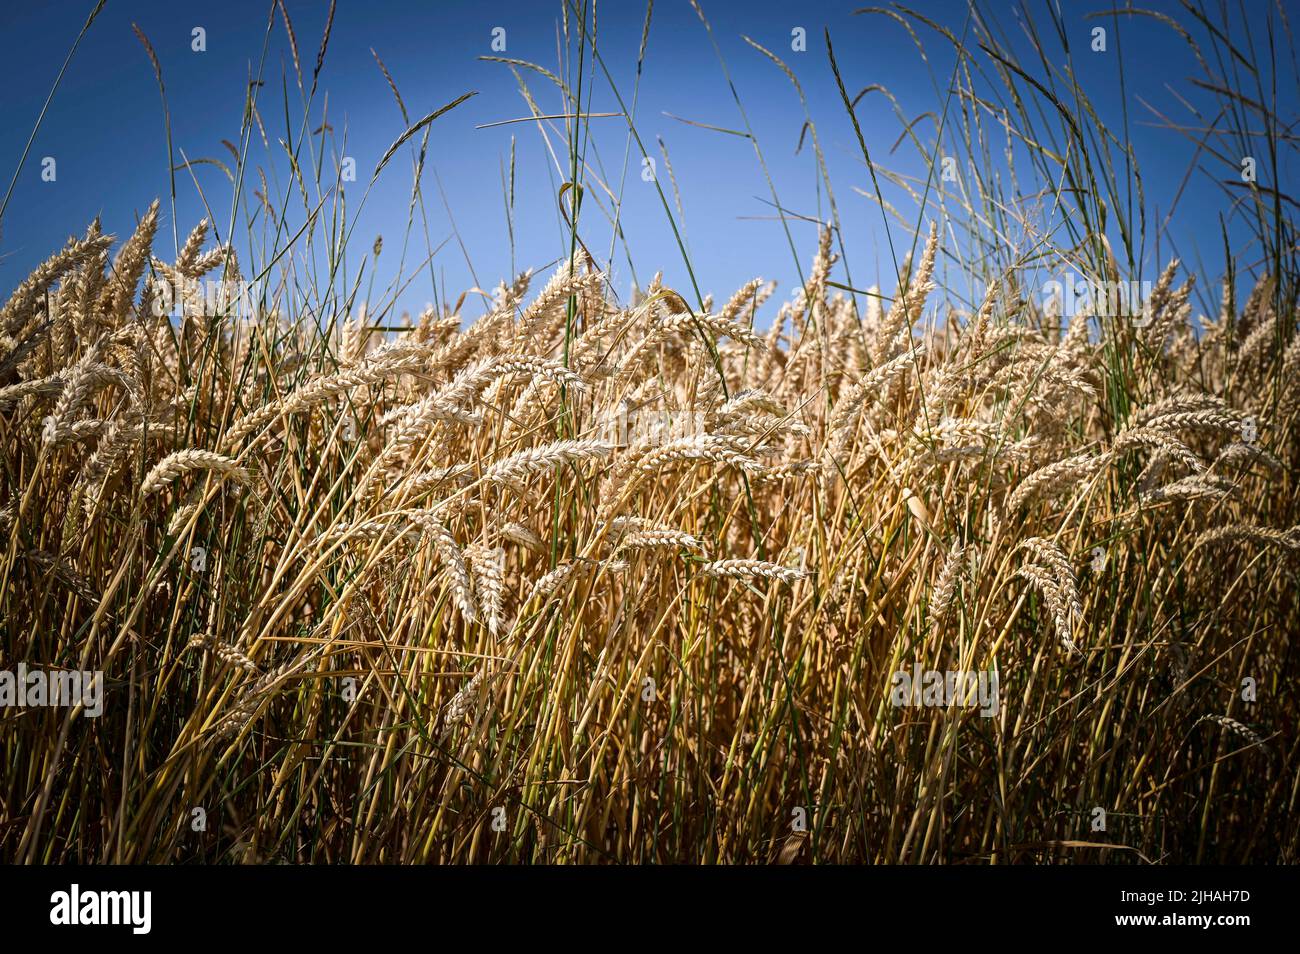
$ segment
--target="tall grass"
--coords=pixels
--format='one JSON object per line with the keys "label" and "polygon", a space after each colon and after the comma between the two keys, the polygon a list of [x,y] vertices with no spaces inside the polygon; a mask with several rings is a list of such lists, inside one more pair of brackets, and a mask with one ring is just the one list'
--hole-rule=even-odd
{"label": "tall grass", "polygon": [[[626,222],[588,130],[595,86],[612,91],[628,131],[619,177],[650,150],[599,46],[594,4],[573,0],[563,8],[561,68],[508,61],[554,155],[569,255],[539,276],[529,270],[497,287],[484,317],[465,322],[464,297],[406,318],[393,315],[400,292],[429,262],[410,250],[431,134],[462,97],[412,123],[394,78],[376,57],[407,125],[369,181],[409,152],[413,181],[400,275],[376,296],[377,240],[361,270],[345,262],[362,199],[349,210],[335,160],[307,134],[329,33],[307,81],[285,7],[271,8],[291,39],[302,119],[284,130],[293,179],[281,189],[250,163],[262,86],[252,83],[237,146],[229,220],[200,222],[171,256],[156,257],[157,202],[117,248],[96,222],[43,264],[0,307],[1,667],[104,672],[103,715],[73,707],[0,710],[0,857],[23,862],[849,861],[946,863],[1295,861],[1296,827],[1300,396],[1295,231],[1277,173],[1294,142],[1265,92],[1287,62],[1190,4],[1188,37],[1223,108],[1200,144],[1235,175],[1240,145],[1251,145],[1260,173],[1235,206],[1254,236],[1215,279],[1163,260],[1144,315],[1067,314],[1040,294],[1043,273],[1119,281],[1140,278],[1152,258],[1136,157],[1036,33],[1037,62],[1023,64],[980,9],[955,29],[903,8],[864,12],[947,43],[953,72],[938,79],[933,140],[905,120],[903,134],[928,165],[922,182],[879,165],[855,113],[864,96],[822,40],[866,165],[861,192],[877,203],[901,258],[868,294],[848,274],[837,207],[770,328],[754,321],[775,287],[756,278],[719,304],[700,289],[669,198],[656,182],[693,287],[672,289],[657,276],[631,301],[618,301],[607,280]],[[998,673],[997,708],[895,705],[894,676],[922,669]],[[191,291],[167,314],[164,288],[215,276],[267,283],[251,314]],[[600,215],[612,228],[606,262],[594,258],[585,223]],[[884,201],[880,181],[907,189],[917,207],[906,215]],[[508,238],[515,208],[513,153],[502,175]],[[1224,292],[1200,321],[1193,295],[1218,281]],[[540,76],[564,106],[547,114],[529,84]],[[939,175],[944,154],[960,158],[959,186]],[[1113,30],[1142,12],[1105,13]]]}

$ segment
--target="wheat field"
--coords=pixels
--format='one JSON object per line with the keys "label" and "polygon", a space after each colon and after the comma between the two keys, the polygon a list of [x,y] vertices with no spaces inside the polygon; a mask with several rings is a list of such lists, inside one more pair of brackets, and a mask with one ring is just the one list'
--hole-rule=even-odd
{"label": "wheat field", "polygon": [[[840,276],[839,226],[822,222],[800,286],[785,294],[761,277],[716,298],[655,281],[621,300],[576,228],[567,258],[502,282],[482,316],[467,318],[464,297],[381,327],[358,300],[295,299],[296,277],[245,314],[188,283],[266,279],[299,236],[252,264],[198,221],[173,256],[160,252],[164,204],[144,206],[133,233],[114,238],[90,222],[9,294],[0,310],[0,615],[0,665],[102,673],[102,714],[73,706],[0,711],[0,857],[18,862],[331,863],[869,862],[983,864],[1027,863],[1294,862],[1300,845],[1297,681],[1300,407],[1294,230],[1275,227],[1263,196],[1272,259],[1224,288],[1217,314],[1193,315],[1197,269],[1161,260],[1142,318],[1063,312],[1025,280],[1023,248],[982,257],[984,295],[962,310],[941,285],[941,262],[974,259],[936,208],[915,219],[912,254],[860,294]],[[1133,270],[1084,199],[1080,241],[1036,250],[1038,269],[1078,268],[1119,283]],[[898,673],[994,674],[994,706],[898,697]],[[576,4],[564,24],[584,42]]]}

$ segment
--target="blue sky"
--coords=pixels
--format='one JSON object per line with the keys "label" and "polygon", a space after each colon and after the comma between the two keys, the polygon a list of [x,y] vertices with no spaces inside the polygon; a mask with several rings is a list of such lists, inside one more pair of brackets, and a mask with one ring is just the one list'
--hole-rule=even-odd
{"label": "blue sky", "polygon": [[[312,128],[326,117],[335,132],[327,148],[355,158],[358,181],[344,189],[351,215],[380,156],[405,127],[371,49],[384,59],[414,119],[472,89],[479,95],[434,122],[423,186],[439,297],[450,302],[476,283],[489,290],[514,270],[553,263],[567,247],[555,197],[561,182],[534,123],[482,126],[528,115],[509,68],[478,58],[490,54],[494,27],[506,29],[506,55],[557,69],[559,2],[412,2],[340,0],[313,110]],[[151,66],[130,25],[137,23],[155,46],[165,79],[176,158],[231,160],[221,140],[237,141],[245,88],[269,42],[260,107],[272,143],[270,156],[256,142],[250,154],[284,188],[282,71],[291,70],[289,44],[278,15],[267,40],[268,3],[109,2],[76,54],[30,152],[0,227],[0,286],[9,287],[98,213],[107,230],[123,236],[153,197],[163,198],[164,217],[155,251],[170,259],[172,227],[161,103]],[[850,95],[872,82],[889,86],[909,116],[942,107],[935,86],[946,88],[951,60],[932,42],[928,67],[902,27],[883,18],[851,15],[857,1],[715,3],[703,4],[783,205],[799,213],[827,216],[810,147],[796,153],[804,113],[787,77],[740,38],[744,33],[781,55],[802,82],[836,188],[853,281],[862,288],[889,272],[890,251],[878,208],[853,190],[871,185],[828,64],[821,34],[829,26]],[[665,142],[684,206],[684,234],[701,288],[723,298],[752,277],[776,278],[786,294],[799,279],[786,237],[769,204],[771,192],[749,140],[678,122],[667,114],[734,130],[744,123],[709,38],[687,0],[656,2],[635,119],[643,138],[658,159],[659,182],[673,200],[656,138]],[[1201,102],[1185,81],[1198,72],[1191,52],[1169,29],[1152,21],[1122,22],[1131,134],[1144,174],[1151,223],[1181,195],[1169,234],[1184,260],[1221,273],[1222,246],[1217,223],[1231,199],[1204,174],[1181,183],[1194,147],[1183,135],[1162,128],[1140,100],[1181,121],[1191,121],[1177,95]],[[57,0],[0,10],[0,87],[5,90],[0,137],[0,189],[7,184],[59,67],[93,3],[89,0]],[[658,195],[642,178],[635,153],[625,176],[622,222],[641,285],[662,268],[669,283],[688,291],[689,281]],[[406,150],[392,160],[361,211],[348,259],[354,269],[378,234],[385,237],[375,288],[384,288],[397,268],[411,185],[411,160]],[[1089,14],[1110,3],[1062,3],[1081,81],[1114,130],[1123,118],[1115,54],[1088,56]],[[597,7],[600,48],[620,90],[630,100],[645,10],[643,3],[606,1]],[[913,174],[922,168],[905,146],[889,156],[901,127],[883,96],[866,97],[857,113],[874,159]],[[628,134],[622,118],[594,119],[590,163],[599,162],[617,192]],[[329,4],[315,0],[287,0],[309,81]],[[177,171],[176,229],[182,237],[205,212],[191,174]],[[193,173],[227,227],[231,187],[215,165],[198,165]],[[513,264],[500,179],[514,136],[516,155]],[[917,0],[911,5],[960,33],[966,18],[966,3]],[[602,260],[610,249],[611,228],[584,205],[583,239]],[[398,304],[416,311],[435,294],[427,267],[402,293]],[[535,74],[526,74],[543,111],[562,112],[559,92]],[[804,268],[816,247],[815,227],[798,221],[790,226]],[[982,4],[1008,38],[1020,33],[1011,4]],[[419,217],[405,265],[407,277],[428,253]],[[620,247],[615,257],[614,289],[625,295],[633,278]],[[592,110],[617,109],[599,71]],[[794,27],[807,29],[807,52],[790,50]],[[41,159],[57,160],[57,181],[41,181]],[[206,30],[206,52],[192,51],[191,30]],[[290,112],[300,114],[303,102],[290,80]],[[1294,118],[1296,94],[1291,86],[1287,114]],[[1174,3],[1144,4],[1178,14]]]}

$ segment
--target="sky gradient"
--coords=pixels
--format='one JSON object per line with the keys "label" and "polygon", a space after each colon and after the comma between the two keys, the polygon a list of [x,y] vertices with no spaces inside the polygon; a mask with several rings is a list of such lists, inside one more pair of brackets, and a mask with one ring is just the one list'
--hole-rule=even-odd
{"label": "sky gradient", "polygon": [[[869,178],[827,60],[822,30],[828,26],[850,95],[875,82],[890,87],[908,117],[940,108],[952,61],[929,34],[927,64],[902,26],[883,17],[854,15],[855,2],[704,4],[730,77],[731,86],[701,21],[686,0],[656,2],[636,107],[636,126],[657,160],[660,185],[676,204],[658,144],[666,146],[683,208],[683,234],[702,290],[722,298],[756,275],[779,280],[784,296],[800,280],[786,235],[771,206],[771,189],[749,139],[679,122],[674,116],[736,131],[751,124],[781,203],[794,212],[823,219],[829,215],[811,147],[798,148],[804,113],[790,80],[741,38],[746,34],[784,58],[803,86],[834,184],[855,286],[888,285],[890,251],[879,208],[853,189],[870,189]],[[492,54],[493,28],[505,28],[506,55],[557,70],[559,3],[404,2],[340,0],[312,111],[312,127],[327,120],[333,131],[324,149],[355,158],[358,181],[344,187],[351,216],[379,158],[406,126],[371,50],[384,59],[413,119],[473,89],[479,95],[434,122],[423,183],[429,240],[419,217],[406,254],[407,277],[435,247],[432,263],[400,293],[399,306],[416,311],[435,295],[448,302],[475,285],[488,290],[523,267],[545,268],[568,246],[556,196],[564,180],[534,122],[484,126],[529,115],[510,68],[479,57]],[[131,29],[137,23],[158,53],[171,116],[174,158],[232,160],[221,139],[238,140],[245,87],[267,51],[259,101],[271,148],[255,141],[249,156],[266,168],[273,195],[285,189],[283,82],[295,131],[303,102],[291,78],[290,44],[278,14],[267,32],[269,3],[109,2],[75,55],[26,160],[0,227],[0,284],[9,288],[98,213],[106,230],[124,236],[153,197],[164,200],[155,252],[169,260],[173,238],[162,105],[150,62]],[[1124,108],[1144,176],[1151,223],[1179,200],[1169,234],[1183,260],[1222,273],[1219,222],[1233,198],[1206,173],[1183,181],[1195,148],[1187,136],[1162,127],[1152,110],[1191,123],[1182,101],[1198,102],[1185,80],[1198,72],[1192,52],[1169,28],[1148,20],[1123,21],[1122,49],[1090,57],[1085,49],[1099,3],[1064,3],[1080,78],[1110,128],[1120,128]],[[93,3],[88,0],[58,1],[0,10],[0,83],[6,92],[0,129],[0,186],[6,187],[54,78]],[[679,251],[656,190],[642,179],[635,147],[624,171],[628,126],[618,117],[593,119],[588,161],[623,198],[621,221],[640,285],[662,268],[670,285],[690,289]],[[390,283],[398,266],[411,186],[413,144],[396,156],[364,202],[348,253],[354,269],[379,234],[386,239],[375,287]],[[646,8],[641,3],[605,2],[597,8],[601,52],[621,92],[630,100]],[[198,186],[207,192],[222,230],[229,226],[230,184],[217,165],[177,170],[176,229],[181,238],[205,212]],[[875,161],[914,175],[924,170],[906,143],[890,154],[902,128],[886,98],[867,96],[856,111]],[[288,0],[301,60],[310,81],[329,4]],[[965,2],[917,2],[914,7],[960,33],[968,13]],[[583,240],[603,260],[611,246],[610,226],[584,207]],[[513,261],[501,181],[513,138],[516,158]],[[1024,39],[1010,4],[985,4],[1009,43]],[[537,74],[524,71],[543,111],[561,112],[560,93]],[[817,245],[814,225],[797,221],[789,226],[804,269]],[[621,246],[614,257],[614,289],[626,295],[634,278]],[[598,72],[592,111],[616,111],[618,105]],[[1145,270],[1155,271],[1171,251],[1166,237],[1159,256],[1148,246]],[[42,182],[42,158],[57,159],[57,181]],[[1117,71],[1121,56],[1127,72],[1128,103],[1120,98]],[[791,50],[793,28],[807,29],[807,51]],[[206,30],[206,52],[191,50],[195,26]],[[1294,118],[1296,91],[1281,91]],[[563,131],[551,138],[563,161]],[[1172,2],[1145,5],[1177,13]],[[909,241],[894,223],[894,242]]]}

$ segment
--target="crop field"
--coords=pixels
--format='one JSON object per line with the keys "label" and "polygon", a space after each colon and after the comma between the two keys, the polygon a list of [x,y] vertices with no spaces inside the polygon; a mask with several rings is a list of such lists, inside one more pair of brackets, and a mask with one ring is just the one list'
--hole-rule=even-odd
{"label": "crop field", "polygon": [[[557,62],[485,57],[520,88],[518,136],[543,135],[559,189],[516,193],[513,150],[486,208],[541,208],[560,223],[563,254],[409,310],[394,291],[431,274],[400,235],[352,232],[372,185],[408,176],[409,221],[442,211],[423,164],[454,141],[471,83],[416,105],[375,55],[397,124],[353,182],[321,136],[333,5],[318,43],[280,2],[249,12],[287,52],[221,132],[225,191],[203,192],[209,216],[176,223],[176,194],[194,188],[189,155],[135,203],[133,228],[109,235],[91,206],[25,279],[0,293],[0,860],[23,863],[783,863],[1027,864],[1294,863],[1300,850],[1300,497],[1300,348],[1295,210],[1296,117],[1275,92],[1297,83],[1287,4],[1252,4],[1248,15],[1188,0],[1180,16],[1037,6],[1013,44],[973,5],[938,23],[920,2],[855,15],[932,59],[938,77],[930,119],[903,114],[886,138],[858,118],[891,81],[847,69],[844,34],[809,26],[803,50],[747,42],[748,55],[786,79],[796,108],[813,71],[837,94],[793,126],[825,200],[818,215],[768,199],[775,230],[785,223],[799,280],[778,287],[762,259],[742,286],[716,289],[679,235],[677,261],[641,261],[643,288],[616,286],[614,240],[647,226],[622,210],[618,154],[597,165],[584,146],[594,125],[627,146],[626,178],[654,193],[661,228],[676,236],[690,203],[633,104],[640,61],[673,38],[654,31],[662,3],[634,9],[640,49],[602,45],[603,2],[556,4]],[[1141,156],[1076,78],[1097,26],[1171,36],[1203,66],[1194,90],[1216,110],[1185,121],[1195,172],[1225,223],[1192,261],[1169,252],[1189,242],[1145,203]],[[167,58],[143,23],[115,45],[162,93],[137,108],[168,116]],[[871,221],[890,242],[855,258],[848,218]],[[736,130],[762,165],[778,149],[746,129],[740,84]],[[857,162],[857,179],[832,181],[823,158],[833,147]],[[681,67],[723,84],[723,55]],[[71,28],[92,43],[100,3]],[[895,172],[890,162],[910,149],[923,173]],[[705,2],[690,11],[699,32],[715,29]],[[616,115],[593,117],[592,86]],[[39,149],[21,175],[39,178]]]}

